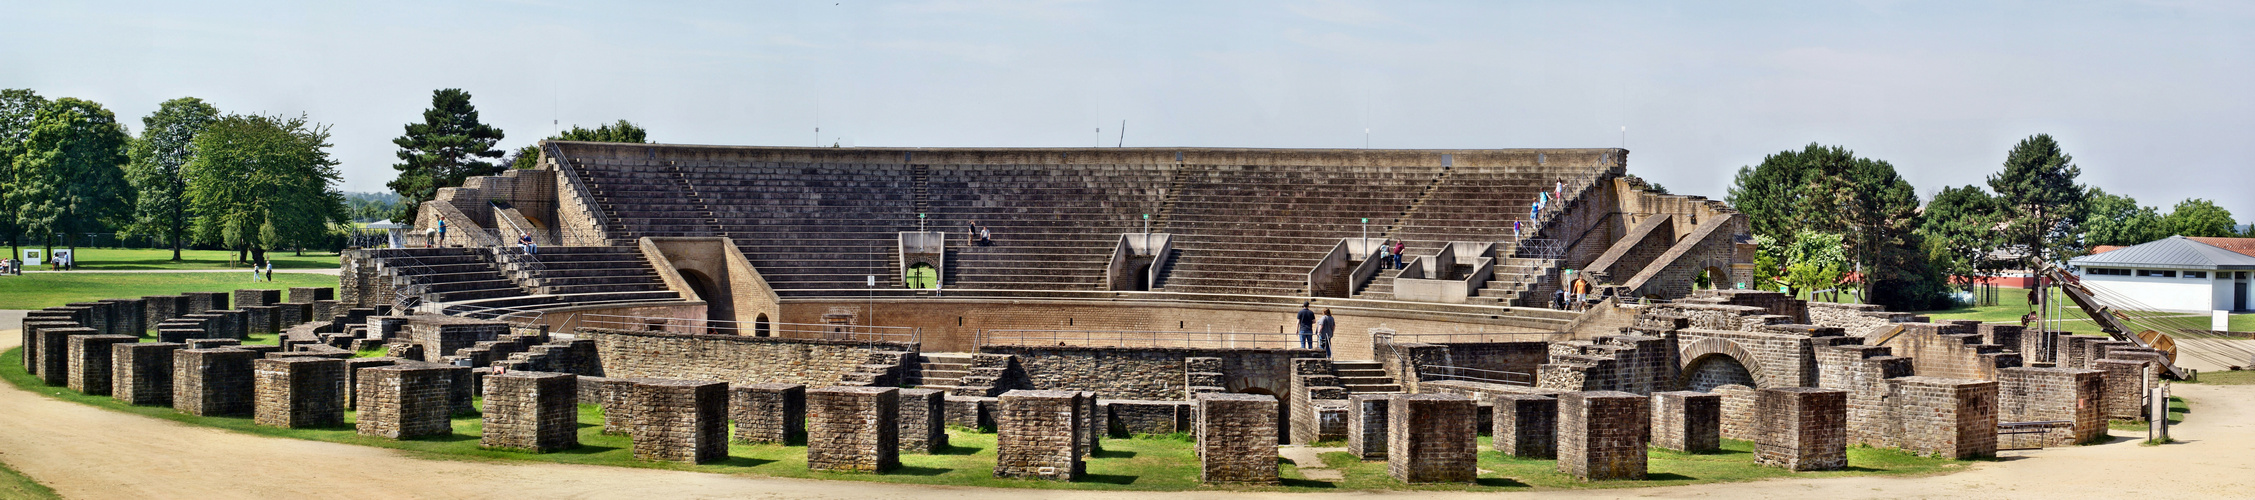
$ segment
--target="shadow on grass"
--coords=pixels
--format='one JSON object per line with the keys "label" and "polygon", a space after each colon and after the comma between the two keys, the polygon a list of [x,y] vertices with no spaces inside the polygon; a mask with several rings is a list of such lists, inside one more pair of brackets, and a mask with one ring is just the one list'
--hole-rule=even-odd
{"label": "shadow on grass", "polygon": [[776,462],[777,460],[731,456],[724,460],[708,463],[711,464],[750,468]]}
{"label": "shadow on grass", "polygon": [[436,442],[450,442],[473,441],[481,439],[480,436],[467,435],[454,433],[443,435],[421,436],[402,439],[399,441]]}
{"label": "shadow on grass", "polygon": [[1100,483],[1120,485],[1128,485],[1134,483],[1138,478],[1137,476],[1098,474],[1084,474],[1080,482]]}
{"label": "shadow on grass", "polygon": [[1301,479],[1281,478],[1280,485],[1287,487],[1294,487],[1315,488],[1334,489],[1340,487],[1335,483],[1327,481]]}
{"label": "shadow on grass", "polygon": [[587,444],[583,442],[578,447],[563,450],[559,450],[551,453],[559,454],[580,455],[590,455],[623,449],[619,447],[593,445]]}
{"label": "shadow on grass", "polygon": [[1648,473],[1645,479],[1649,481],[1684,481],[1695,480],[1696,478],[1675,473],[1660,472],[1662,473]]}
{"label": "shadow on grass", "polygon": [[950,444],[945,448],[929,454],[936,455],[955,455],[959,456],[974,455],[985,449],[983,448]]}
{"label": "shadow on grass", "polygon": [[1135,451],[1113,450],[1106,449],[1097,451],[1092,454],[1092,458],[1132,458],[1138,455]]}

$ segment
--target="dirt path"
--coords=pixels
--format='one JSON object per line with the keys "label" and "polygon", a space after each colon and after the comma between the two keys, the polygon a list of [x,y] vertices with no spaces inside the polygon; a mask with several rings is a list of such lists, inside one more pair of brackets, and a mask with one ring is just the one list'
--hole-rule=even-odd
{"label": "dirt path", "polygon": [[[1075,493],[1038,490],[1002,490],[854,482],[735,477],[700,473],[554,464],[484,463],[415,459],[395,450],[247,435],[97,409],[8,387],[0,388],[0,460],[71,498],[771,498],[978,499],[1209,497],[1254,498],[1315,498],[1335,495],[1195,493]],[[2130,442],[2006,454],[2011,461],[1980,464],[1966,472],[1941,477],[1796,480],[1646,489],[1555,491],[1546,494],[1576,497],[1834,497],[1841,498],[2050,497],[2244,497],[2255,491],[2255,424],[2241,423],[2255,413],[2255,386],[2178,385],[2178,394],[2193,402],[2194,415],[2175,433],[2185,444],[2147,448]],[[0,349],[13,348],[21,338],[11,330],[0,335]],[[1475,496],[1415,492],[1397,496],[1468,498]],[[0,313],[0,324],[14,324],[13,314]]]}

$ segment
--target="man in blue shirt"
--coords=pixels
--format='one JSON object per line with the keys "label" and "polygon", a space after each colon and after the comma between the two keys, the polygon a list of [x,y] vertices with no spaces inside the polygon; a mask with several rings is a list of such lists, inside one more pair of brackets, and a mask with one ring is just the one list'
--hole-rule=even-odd
{"label": "man in blue shirt", "polygon": [[1297,317],[1299,327],[1298,331],[1301,349],[1313,349],[1314,333],[1313,329],[1316,319],[1316,315],[1310,308],[1312,301],[1303,304],[1303,308],[1298,312]]}

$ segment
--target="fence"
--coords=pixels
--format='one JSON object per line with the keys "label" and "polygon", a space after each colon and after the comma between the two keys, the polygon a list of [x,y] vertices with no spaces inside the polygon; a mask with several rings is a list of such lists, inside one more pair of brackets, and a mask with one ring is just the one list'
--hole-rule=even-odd
{"label": "fence", "polygon": [[1108,347],[1158,347],[1226,349],[1296,349],[1301,347],[1296,334],[1192,331],[1082,330],[1035,330],[999,329],[979,331],[976,345]]}
{"label": "fence", "polygon": [[689,334],[706,334],[829,340],[861,342],[917,343],[921,341],[921,328],[840,324],[818,324],[759,322],[744,322],[695,318],[661,317],[573,313],[566,321],[584,327],[637,331],[658,331]]}
{"label": "fence", "polygon": [[1491,370],[1443,365],[1426,365],[1418,367],[1419,380],[1424,381],[1453,380],[1489,383],[1506,385],[1531,386],[1536,385],[1536,378],[1534,374],[1529,373]]}

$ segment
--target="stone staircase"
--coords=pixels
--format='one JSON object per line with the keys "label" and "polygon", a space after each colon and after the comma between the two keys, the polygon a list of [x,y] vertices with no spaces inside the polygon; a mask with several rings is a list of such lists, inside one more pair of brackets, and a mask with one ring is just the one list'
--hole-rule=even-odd
{"label": "stone staircase", "polygon": [[1561,260],[1513,257],[1501,260],[1493,269],[1493,277],[1478,293],[1472,303],[1490,303],[1497,305],[1520,307],[1549,307],[1551,294],[1558,288],[1557,280],[1551,278],[1560,264]]}
{"label": "stone staircase", "polygon": [[1359,293],[1354,294],[1353,298],[1376,300],[1389,300],[1393,298],[1394,279],[1398,277],[1403,271],[1402,269],[1387,269],[1381,271],[1372,278]]}
{"label": "stone staircase", "polygon": [[908,371],[909,365],[917,356],[915,352],[901,351],[876,351],[869,354],[868,358],[852,372],[847,373],[841,378],[840,385],[849,386],[890,387],[901,385],[904,379],[903,372]]}
{"label": "stone staircase", "polygon": [[1394,378],[1386,374],[1381,363],[1374,361],[1333,361],[1332,365],[1340,383],[1350,394],[1401,393],[1403,388]]}
{"label": "stone staircase", "polygon": [[962,378],[970,376],[975,354],[967,353],[943,353],[925,352],[918,355],[913,375],[904,378],[903,384],[955,394],[962,386]]}

